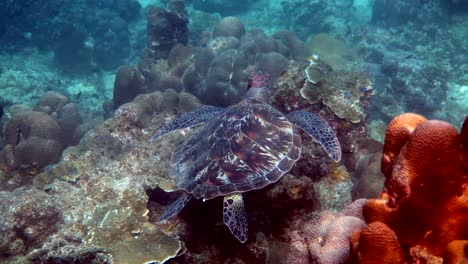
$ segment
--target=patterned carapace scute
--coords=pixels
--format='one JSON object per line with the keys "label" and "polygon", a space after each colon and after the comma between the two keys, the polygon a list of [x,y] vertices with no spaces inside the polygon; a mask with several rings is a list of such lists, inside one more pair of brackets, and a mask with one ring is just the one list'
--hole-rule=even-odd
{"label": "patterned carapace scute", "polygon": [[246,97],[256,97],[261,98],[268,101],[270,99],[271,93],[271,84],[270,75],[269,73],[258,70],[254,71],[249,75],[248,90]]}
{"label": "patterned carapace scute", "polygon": [[197,198],[209,199],[217,196],[263,188],[263,187],[280,179],[282,175],[289,171],[300,156],[301,148],[301,138],[293,124],[280,112],[259,98],[253,97],[245,99],[240,103],[226,109],[203,127],[201,131],[195,134],[185,142],[174,152],[171,162],[171,170],[177,185],[181,188],[192,194]]}

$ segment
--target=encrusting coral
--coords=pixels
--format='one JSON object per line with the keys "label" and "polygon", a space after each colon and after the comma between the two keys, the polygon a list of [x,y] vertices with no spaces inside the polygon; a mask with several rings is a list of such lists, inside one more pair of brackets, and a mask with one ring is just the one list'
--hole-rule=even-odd
{"label": "encrusting coral", "polygon": [[[367,201],[363,208],[364,217],[368,223],[380,222],[390,228],[396,235],[399,243],[406,254],[414,259],[425,259],[431,256],[442,258],[446,254],[449,243],[455,240],[468,240],[468,183],[467,128],[468,128],[466,119],[460,134],[455,127],[448,123],[436,120],[427,121],[424,117],[414,114],[404,114],[393,119],[387,129],[382,162],[382,170],[386,177],[385,187],[380,199],[371,199]],[[375,249],[376,244],[370,244],[366,246],[359,244],[356,252],[362,256]],[[370,263],[366,260],[359,263]]]}
{"label": "encrusting coral", "polygon": [[308,80],[300,90],[302,97],[313,103],[320,101],[332,109],[337,116],[353,123],[357,123],[363,120],[365,116],[365,112],[364,107],[360,104],[361,98],[367,93],[373,93],[373,84],[365,73],[357,72],[353,72],[333,71],[331,67],[324,60],[311,58],[309,66],[305,70],[306,75]]}

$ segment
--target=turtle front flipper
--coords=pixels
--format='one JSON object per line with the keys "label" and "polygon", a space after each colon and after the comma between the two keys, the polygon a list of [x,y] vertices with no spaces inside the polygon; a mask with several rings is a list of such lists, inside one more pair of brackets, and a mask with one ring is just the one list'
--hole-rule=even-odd
{"label": "turtle front flipper", "polygon": [[163,221],[177,214],[182,210],[192,197],[192,195],[185,192],[183,192],[183,194],[177,198],[177,200],[172,203],[163,213],[159,218],[159,222]]}
{"label": "turtle front flipper", "polygon": [[243,201],[242,194],[234,194],[228,195],[224,197],[223,206],[223,220],[224,224],[228,227],[232,234],[243,244],[247,239],[247,234],[248,230],[247,219]]}
{"label": "turtle front flipper", "polygon": [[150,141],[152,141],[173,131],[186,128],[192,127],[198,125],[207,121],[211,119],[218,114],[224,110],[224,109],[220,107],[210,106],[202,106],[195,109],[194,111],[185,113],[176,118],[175,120],[159,129],[151,138]]}
{"label": "turtle front flipper", "polygon": [[300,110],[296,110],[288,114],[287,116],[289,120],[304,131],[315,140],[320,143],[330,157],[337,162],[341,161],[342,153],[340,143],[333,129],[329,125],[326,120],[315,114],[308,112]]}

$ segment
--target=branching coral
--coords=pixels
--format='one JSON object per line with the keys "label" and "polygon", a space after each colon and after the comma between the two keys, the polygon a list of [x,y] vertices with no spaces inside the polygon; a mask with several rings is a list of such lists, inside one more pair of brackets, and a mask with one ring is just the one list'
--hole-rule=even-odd
{"label": "branching coral", "polygon": [[[368,223],[380,222],[390,228],[396,235],[403,249],[411,250],[404,252],[414,258],[425,258],[430,255],[442,257],[446,253],[448,244],[453,240],[468,239],[468,182],[467,157],[466,153],[467,145],[467,120],[459,134],[456,128],[446,122],[435,120],[426,121],[423,117],[413,114],[404,114],[393,119],[387,129],[382,162],[382,170],[386,177],[385,189],[381,195],[381,199],[371,199],[363,206],[363,213]],[[373,246],[366,250],[374,250]]]}

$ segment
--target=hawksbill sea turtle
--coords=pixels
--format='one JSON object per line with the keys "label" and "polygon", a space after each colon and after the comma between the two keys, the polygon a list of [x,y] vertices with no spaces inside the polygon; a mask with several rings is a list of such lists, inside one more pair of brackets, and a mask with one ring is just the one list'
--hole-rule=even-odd
{"label": "hawksbill sea turtle", "polygon": [[340,144],[333,130],[324,119],[313,113],[297,110],[285,115],[269,104],[271,88],[269,74],[261,71],[255,71],[250,74],[247,96],[238,104],[225,108],[204,105],[191,112],[185,113],[178,117],[172,122],[164,126],[152,136],[150,142],[175,130],[188,128],[205,123],[203,127],[180,145],[171,156],[171,176],[178,188],[185,192],[160,215],[159,221],[163,221],[179,213],[192,197],[205,200],[224,195],[223,208],[223,221],[238,240],[243,243],[247,240],[247,220],[242,196],[243,192],[259,189],[277,181],[292,168],[296,161],[300,158],[302,146],[299,128],[318,142],[335,162],[339,162],[342,156]]}

